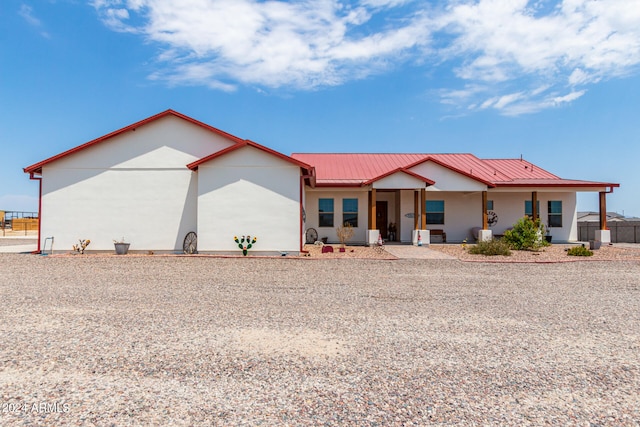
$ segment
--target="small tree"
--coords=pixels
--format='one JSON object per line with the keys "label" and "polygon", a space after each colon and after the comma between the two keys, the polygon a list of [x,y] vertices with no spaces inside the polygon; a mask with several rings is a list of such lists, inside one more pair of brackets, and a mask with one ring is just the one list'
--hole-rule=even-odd
{"label": "small tree", "polygon": [[526,216],[516,222],[511,230],[505,231],[503,240],[513,249],[518,250],[537,250],[542,247],[551,245],[544,239],[545,228],[539,219],[533,220]]}
{"label": "small tree", "polygon": [[354,233],[354,232],[353,228],[349,222],[345,222],[343,226],[339,227],[336,229],[336,233],[343,247],[345,247],[347,241],[348,241],[353,237]]}

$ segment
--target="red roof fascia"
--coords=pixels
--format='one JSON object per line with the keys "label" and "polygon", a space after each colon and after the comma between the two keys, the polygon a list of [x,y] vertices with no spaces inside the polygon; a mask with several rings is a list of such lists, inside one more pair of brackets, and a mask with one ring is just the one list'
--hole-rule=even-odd
{"label": "red roof fascia", "polygon": [[42,161],[27,167],[23,169],[25,173],[42,173],[42,167],[50,163],[72,154],[78,152],[116,136],[128,131],[135,129],[164,117],[170,115],[180,118],[233,141],[237,143],[242,142],[242,139],[199,121],[177,112],[170,109],[125,127],[98,138],[51,157]]}
{"label": "red roof fascia", "polygon": [[430,161],[435,163],[452,171],[468,177],[472,179],[480,182],[486,185],[491,188],[497,186],[491,182],[473,175],[462,170],[449,164],[439,160],[429,155],[424,158],[405,167],[407,169],[409,169],[425,162]]}
{"label": "red roof fascia", "polygon": [[429,185],[434,185],[436,181],[433,181],[420,175],[408,170],[405,168],[397,168],[395,169],[376,177],[362,183],[362,185],[369,185],[377,181],[399,172],[401,172],[413,177],[426,183]]}
{"label": "red roof fascia", "polygon": [[314,169],[312,166],[264,146],[249,140],[244,140],[236,144],[231,146],[200,159],[187,165],[189,169],[196,171],[200,165],[214,159],[225,155],[241,148],[248,146],[255,148],[284,160],[300,167],[305,170],[306,174],[313,178],[314,174]]}
{"label": "red roof fascia", "polygon": [[333,187],[342,188],[358,188],[362,187],[362,182],[335,182],[319,181],[321,182],[316,182],[316,187],[321,188],[319,187],[326,188],[335,188]]}
{"label": "red roof fascia", "polygon": [[592,187],[604,187],[619,188],[621,184],[615,183],[596,182],[588,181],[572,180],[557,178],[559,179],[544,179],[538,180],[534,179],[526,180],[516,180],[508,182],[497,182],[495,187],[567,187],[571,188]]}

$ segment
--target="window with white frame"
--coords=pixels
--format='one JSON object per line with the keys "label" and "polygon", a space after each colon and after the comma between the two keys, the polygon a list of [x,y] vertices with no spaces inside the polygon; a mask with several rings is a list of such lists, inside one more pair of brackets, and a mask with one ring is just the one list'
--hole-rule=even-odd
{"label": "window with white frame", "polygon": [[562,227],[562,201],[548,201],[548,227]]}
{"label": "window with white frame", "polygon": [[319,218],[318,223],[319,227],[334,227],[334,198],[320,198],[318,206],[319,206]]}
{"label": "window with white frame", "polygon": [[346,225],[347,223],[353,227],[358,227],[358,198],[344,198],[343,201],[343,220],[342,225]]}

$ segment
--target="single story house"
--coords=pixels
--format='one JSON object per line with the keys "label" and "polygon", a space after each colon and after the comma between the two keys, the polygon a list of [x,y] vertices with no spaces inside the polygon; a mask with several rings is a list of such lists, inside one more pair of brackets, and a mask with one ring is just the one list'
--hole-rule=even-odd
{"label": "single story house", "polygon": [[197,250],[201,253],[233,253],[239,251],[235,236],[252,235],[258,239],[251,252],[256,254],[299,253],[310,236],[337,242],[336,227],[348,223],[355,229],[352,244],[376,243],[379,237],[403,243],[439,241],[455,242],[475,238],[486,239],[502,233],[524,215],[540,218],[549,228],[554,241],[575,241],[577,237],[576,193],[580,191],[599,192],[603,224],[597,237],[606,243],[606,195],[620,184],[563,179],[523,159],[480,159],[471,154],[360,154],[296,153],[288,156],[251,141],[242,139],[172,110],[168,110],[24,168],[25,172],[40,185],[40,215],[39,250],[47,238],[54,237],[56,252],[66,252],[81,239],[91,239],[88,250],[113,251],[113,240],[127,240],[132,251],[182,252],[186,235],[192,232],[197,234]]}

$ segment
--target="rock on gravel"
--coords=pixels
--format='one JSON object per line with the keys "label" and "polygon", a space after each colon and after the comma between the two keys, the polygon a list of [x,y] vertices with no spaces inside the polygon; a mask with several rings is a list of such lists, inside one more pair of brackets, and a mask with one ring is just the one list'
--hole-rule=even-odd
{"label": "rock on gravel", "polygon": [[553,264],[508,264],[466,263],[455,260],[400,260],[176,257],[160,256],[100,256],[52,257],[0,254],[0,324],[3,330],[0,352],[0,425],[266,425],[351,425],[355,426],[462,425],[523,425],[638,426],[640,419],[640,262],[620,261]]}

